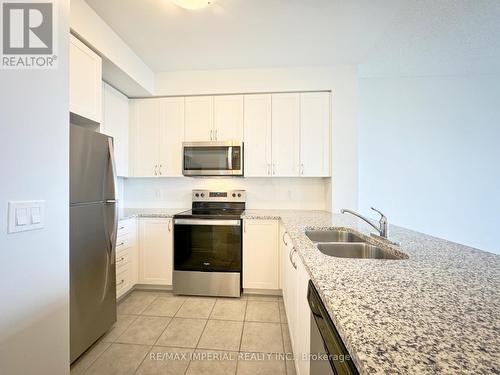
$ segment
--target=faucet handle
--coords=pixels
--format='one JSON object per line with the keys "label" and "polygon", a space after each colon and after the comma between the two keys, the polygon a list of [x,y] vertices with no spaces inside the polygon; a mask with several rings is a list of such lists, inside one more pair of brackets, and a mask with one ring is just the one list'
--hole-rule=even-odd
{"label": "faucet handle", "polygon": [[385,222],[387,221],[387,217],[379,210],[373,207],[371,207],[371,209],[381,215],[380,221]]}

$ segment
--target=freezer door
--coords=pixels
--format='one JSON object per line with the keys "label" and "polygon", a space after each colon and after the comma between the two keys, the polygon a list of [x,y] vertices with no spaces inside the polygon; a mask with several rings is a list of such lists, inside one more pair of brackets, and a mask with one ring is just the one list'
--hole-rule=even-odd
{"label": "freezer door", "polygon": [[112,138],[107,136],[75,125],[71,125],[70,134],[70,203],[96,202],[115,199],[115,185],[113,147]]}
{"label": "freezer door", "polygon": [[116,297],[115,264],[116,208],[114,204],[97,203],[74,206],[70,207],[70,354],[72,362],[82,354],[86,349],[109,329],[116,320]]}

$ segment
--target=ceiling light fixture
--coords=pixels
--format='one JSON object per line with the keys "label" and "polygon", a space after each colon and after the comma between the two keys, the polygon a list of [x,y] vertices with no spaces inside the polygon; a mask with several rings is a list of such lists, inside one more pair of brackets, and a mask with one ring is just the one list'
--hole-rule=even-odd
{"label": "ceiling light fixture", "polygon": [[206,7],[214,2],[214,0],[172,0],[176,5],[181,7],[185,9],[194,10],[201,9],[205,7]]}

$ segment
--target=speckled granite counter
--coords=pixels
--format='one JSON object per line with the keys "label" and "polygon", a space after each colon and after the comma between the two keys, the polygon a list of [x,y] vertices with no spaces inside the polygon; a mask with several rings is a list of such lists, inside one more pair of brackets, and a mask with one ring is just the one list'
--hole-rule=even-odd
{"label": "speckled granite counter", "polygon": [[[389,227],[389,238],[401,243],[400,250],[410,257],[405,260],[382,260],[335,258],[323,255],[303,233],[307,229],[345,228],[368,236],[371,228],[362,221],[350,215],[333,214],[323,211],[277,210],[246,210],[242,217],[248,219],[281,219],[307,269],[360,373],[371,374],[500,374],[500,256],[492,254],[395,226]],[[185,209],[127,209],[122,211],[120,218],[133,217],[170,217]]]}
{"label": "speckled granite counter", "polygon": [[123,208],[119,210],[119,220],[123,220],[128,219],[134,217],[149,217],[170,218],[176,214],[189,209],[190,208],[181,208],[177,209],[167,208]]}
{"label": "speckled granite counter", "polygon": [[398,227],[390,226],[389,237],[393,240],[402,243],[400,249],[410,257],[406,260],[378,260],[335,258],[322,254],[304,234],[306,228],[325,229],[333,227],[350,228],[366,235],[370,234],[370,226],[351,215],[332,214],[322,211],[246,210],[244,218],[274,219],[281,218],[329,312],[361,374],[500,374],[500,256],[478,250]]}

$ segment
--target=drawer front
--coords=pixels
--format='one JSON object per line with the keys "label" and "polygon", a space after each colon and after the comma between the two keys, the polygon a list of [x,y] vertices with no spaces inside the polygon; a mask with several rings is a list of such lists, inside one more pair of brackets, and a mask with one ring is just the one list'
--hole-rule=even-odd
{"label": "drawer front", "polygon": [[125,265],[121,270],[120,268],[120,272],[117,272],[116,281],[116,294],[117,298],[118,298],[131,288],[131,278],[130,269],[129,265]]}
{"label": "drawer front", "polygon": [[130,248],[131,246],[131,242],[130,238],[127,234],[118,237],[116,243],[116,252],[118,258],[118,254]]}
{"label": "drawer front", "polygon": [[130,252],[128,249],[120,252],[119,255],[117,252],[116,261],[116,274],[118,275],[124,268],[124,267],[130,263]]}

